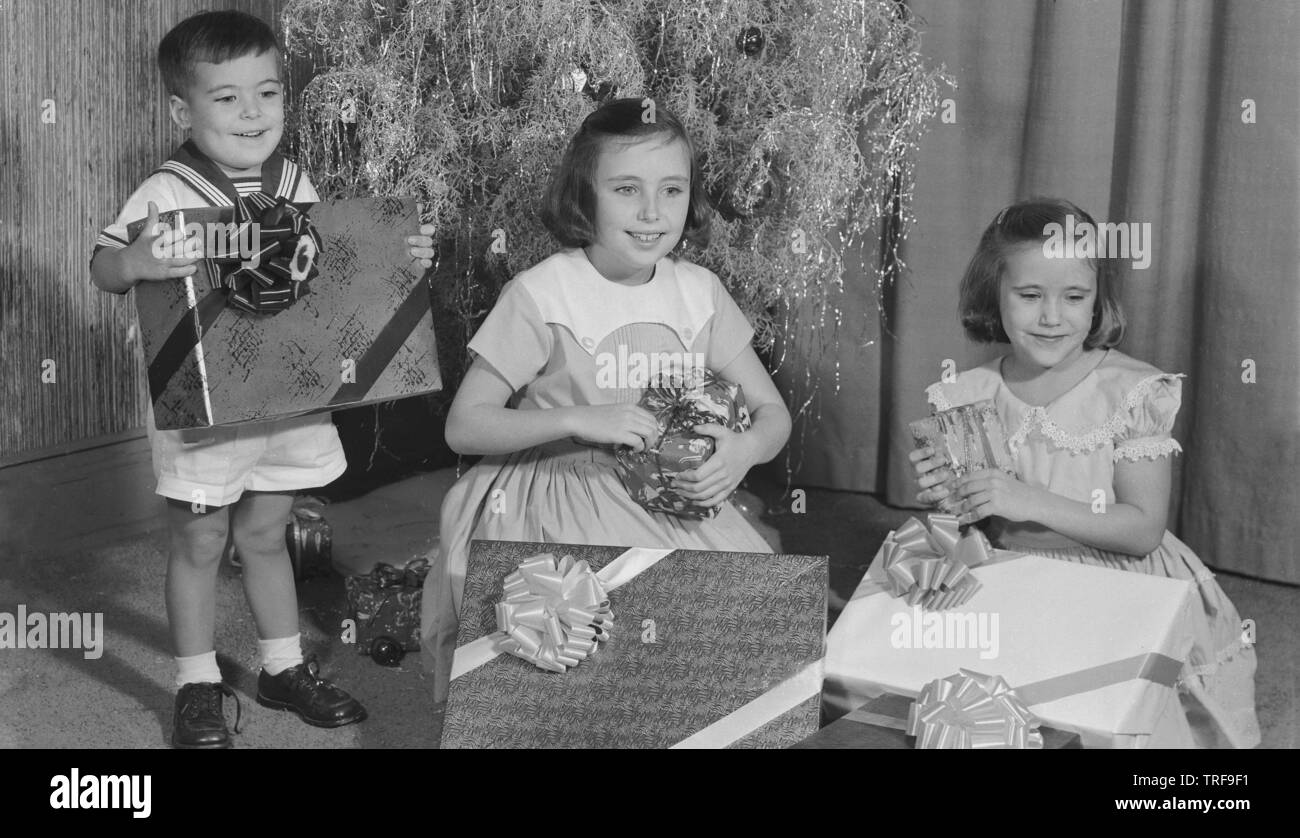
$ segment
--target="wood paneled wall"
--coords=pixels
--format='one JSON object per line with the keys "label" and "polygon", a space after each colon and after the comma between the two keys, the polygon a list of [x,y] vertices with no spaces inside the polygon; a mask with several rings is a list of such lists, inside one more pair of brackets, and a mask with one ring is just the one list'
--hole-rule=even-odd
{"label": "wood paneled wall", "polygon": [[0,0],[0,463],[30,456],[31,452],[142,428],[145,421],[148,395],[130,296],[105,295],[89,282],[89,259],[97,233],[115,217],[127,197],[184,137],[170,122],[155,59],[158,42],[170,27],[197,11],[229,8],[247,11],[275,24],[283,0]]}

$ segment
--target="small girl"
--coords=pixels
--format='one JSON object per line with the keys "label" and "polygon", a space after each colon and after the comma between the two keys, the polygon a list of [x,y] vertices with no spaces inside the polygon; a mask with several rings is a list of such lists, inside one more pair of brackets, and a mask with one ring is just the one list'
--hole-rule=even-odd
{"label": "small girl", "polygon": [[[510,281],[469,345],[474,359],[452,403],[445,430],[449,446],[462,454],[487,455],[453,486],[442,506],[439,561],[427,578],[422,619],[424,660],[435,671],[435,701],[445,700],[471,539],[560,542],[771,553],[772,549],[727,500],[752,466],[771,460],[786,443],[792,423],[787,408],[750,344],[754,330],[713,273],[670,254],[682,239],[705,244],[711,215],[691,141],[681,123],[664,109],[633,98],[611,101],[589,115],[571,141],[546,193],[541,220],[565,248]],[[655,365],[664,370],[708,368],[743,388],[753,424],[743,435],[714,424],[694,428],[715,440],[715,453],[701,467],[678,476],[680,494],[702,506],[723,505],[715,519],[695,520],[646,511],[633,500],[616,471],[615,446],[641,451],[657,432],[656,420],[638,404]]]}
{"label": "small girl", "polygon": [[[997,546],[1079,563],[1196,581],[1203,607],[1196,612],[1194,645],[1180,680],[1180,694],[1198,746],[1254,747],[1261,741],[1254,703],[1255,652],[1241,641],[1241,621],[1236,610],[1200,559],[1166,528],[1172,454],[1182,449],[1170,435],[1180,403],[1180,375],[1166,374],[1115,349],[1125,329],[1111,260],[1051,257],[1044,246],[1051,223],[1059,229],[1097,229],[1090,215],[1065,200],[1042,199],[1018,203],[1002,211],[984,234],[964,276],[960,294],[961,321],[972,340],[1011,344],[1009,354],[959,374],[954,382],[932,384],[925,393],[936,411],[988,399],[993,400],[1007,431],[1020,478],[987,469],[956,480],[930,447],[911,453],[922,489],[917,500],[930,505],[954,493],[968,522],[987,519],[987,532]],[[1093,513],[1094,491],[1105,490],[1105,514]]]}

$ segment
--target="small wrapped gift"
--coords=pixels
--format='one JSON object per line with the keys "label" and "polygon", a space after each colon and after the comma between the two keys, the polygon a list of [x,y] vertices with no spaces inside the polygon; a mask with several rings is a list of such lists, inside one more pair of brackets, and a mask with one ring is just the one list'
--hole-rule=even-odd
{"label": "small wrapped gift", "polygon": [[708,369],[698,368],[687,373],[679,373],[657,379],[645,392],[639,404],[655,416],[658,426],[658,437],[647,442],[647,449],[639,454],[621,447],[616,454],[622,479],[632,497],[647,510],[669,513],[688,518],[708,518],[716,516],[721,507],[701,507],[682,497],[672,485],[672,479],[679,474],[701,466],[715,451],[713,438],[694,433],[693,427],[703,424],[716,424],[737,431],[744,431],[751,425],[741,386],[722,379]]}
{"label": "small wrapped gift", "polygon": [[[1007,440],[1007,436],[992,400],[986,400],[949,409],[910,423],[909,428],[917,448],[932,447],[938,457],[945,459],[955,478],[987,468],[1000,469],[1014,476],[1016,471]],[[948,513],[958,514],[957,501],[951,495],[940,502],[940,508]]]}
{"label": "small wrapped gift", "polygon": [[[542,748],[787,747],[809,736],[818,728],[826,613],[827,562],[826,557],[474,540],[471,546],[441,743],[442,748]],[[512,581],[523,563],[539,561],[551,581],[537,588],[554,614],[568,613],[574,626],[605,627],[594,618],[583,623],[603,590],[618,617],[617,630],[595,653],[561,674],[539,668],[535,660],[516,654],[515,635],[499,631],[498,604],[515,601],[520,585]],[[573,557],[568,571],[551,573],[544,565],[556,555]],[[566,580],[575,582],[563,604],[546,592],[564,589]],[[596,574],[598,588],[578,580],[588,569]],[[549,631],[565,635],[562,617]]]}
{"label": "small wrapped gift", "polygon": [[350,616],[356,621],[358,652],[369,654],[381,663],[394,664],[401,660],[401,652],[419,650],[420,615],[424,580],[429,568],[427,560],[419,559],[400,569],[382,562],[367,574],[347,577],[344,582]]}
{"label": "small wrapped gift", "polygon": [[[436,392],[441,387],[428,284],[413,267],[405,237],[419,226],[413,198],[369,198],[294,205],[259,193],[245,198],[236,207],[185,209],[164,214],[167,221],[202,234],[204,255],[194,276],[171,281],[141,283],[134,288],[156,424],[160,430],[198,428],[280,418]],[[139,235],[143,220],[127,226],[131,239]]]}

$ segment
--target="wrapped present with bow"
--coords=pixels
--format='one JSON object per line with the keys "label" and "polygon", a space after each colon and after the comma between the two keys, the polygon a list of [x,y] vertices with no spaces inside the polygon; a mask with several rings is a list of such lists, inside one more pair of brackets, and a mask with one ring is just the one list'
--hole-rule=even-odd
{"label": "wrapped present with bow", "polygon": [[[287,309],[308,292],[308,282],[320,273],[315,265],[322,249],[321,237],[303,207],[262,193],[252,193],[235,204],[231,225],[214,242],[214,251],[205,250],[202,262],[202,279],[210,289],[224,289],[227,304],[241,311],[257,314],[273,314]],[[177,210],[161,215],[160,221],[182,229],[186,226],[183,211]]]}
{"label": "wrapped present with bow", "polygon": [[442,748],[656,748],[787,747],[811,735],[819,725],[826,613],[827,558],[812,556],[475,540],[471,544],[441,741]]}
{"label": "wrapped present with bow", "polygon": [[[992,401],[986,400],[938,412],[931,416],[908,423],[916,448],[932,447],[938,457],[946,461],[955,479],[988,468],[999,469],[1015,477],[1016,469],[1008,442],[1008,437]],[[960,512],[957,500],[951,495],[941,500],[939,506],[943,512],[955,514]]]}
{"label": "wrapped present with bow", "polygon": [[975,526],[960,526],[956,515],[932,514],[928,516],[929,528],[913,517],[897,530],[889,533],[868,570],[868,575],[895,596],[903,598],[908,604],[936,610],[961,606],[979,590],[981,584],[970,569],[986,563],[993,556],[993,549],[986,536]]}
{"label": "wrapped present with bow", "polygon": [[711,518],[718,514],[720,507],[702,507],[681,496],[672,483],[676,475],[700,467],[715,451],[715,439],[694,432],[694,426],[716,424],[737,432],[750,428],[750,418],[741,386],[723,379],[704,367],[658,377],[642,396],[639,405],[654,415],[658,428],[655,438],[647,441],[646,449],[640,453],[621,446],[616,454],[621,477],[631,496],[647,510],[691,518]]}
{"label": "wrapped present with bow", "polygon": [[359,653],[369,654],[381,663],[391,664],[400,661],[401,653],[419,650],[420,618],[424,581],[429,569],[428,560],[418,559],[401,568],[381,562],[370,573],[345,577],[345,591],[349,614],[356,624],[356,642]]}
{"label": "wrapped present with bow", "polygon": [[[930,743],[963,741],[964,733],[944,732],[949,721],[977,719],[970,709],[986,702],[1001,706],[998,718],[1010,718],[1003,698],[1010,690],[1043,725],[1080,736],[1083,747],[1193,747],[1194,741],[1177,689],[1196,631],[1197,594],[1193,582],[1086,565],[1006,550],[997,550],[975,570],[981,586],[960,604],[936,612],[908,602],[891,580],[869,572],[849,599],[828,636],[824,695],[826,715],[835,719],[886,693],[914,698],[924,695],[912,731]],[[990,675],[935,688],[926,686],[965,671]],[[969,738],[970,743],[995,741]]]}
{"label": "wrapped present with bow", "polygon": [[[233,205],[176,210],[160,215],[160,220],[200,235],[204,253],[195,275],[176,281],[139,283],[134,289],[156,425],[161,430],[210,427],[286,417],[431,393],[441,389],[428,283],[411,260],[405,238],[420,226],[413,198],[363,198],[304,204],[257,193],[240,197]],[[144,220],[127,225],[130,239],[140,235]]]}
{"label": "wrapped present with bow", "polygon": [[586,562],[567,555],[557,561],[553,554],[547,553],[527,559],[505,579],[503,586],[504,599],[495,606],[498,630],[503,634],[498,647],[503,651],[533,663],[543,670],[562,673],[593,654],[600,643],[610,638],[614,620],[607,595],[596,574]]}

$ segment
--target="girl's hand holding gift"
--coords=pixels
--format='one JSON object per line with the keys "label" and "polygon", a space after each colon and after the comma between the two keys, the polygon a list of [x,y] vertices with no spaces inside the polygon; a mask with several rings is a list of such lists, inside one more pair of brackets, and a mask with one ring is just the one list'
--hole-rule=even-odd
{"label": "girl's hand holding gift", "polygon": [[432,260],[436,255],[433,237],[436,231],[435,225],[426,224],[419,227],[419,235],[407,236],[407,242],[410,247],[409,252],[412,259],[417,261],[422,268],[427,270],[432,267]]}
{"label": "girl's hand holding gift", "polygon": [[937,455],[933,447],[928,446],[909,452],[909,459],[912,463],[922,490],[916,497],[918,502],[928,506],[936,505],[951,494],[946,483],[954,476],[946,459]]}
{"label": "girl's hand holding gift", "polygon": [[694,426],[693,432],[715,439],[715,451],[701,467],[681,473],[674,479],[673,484],[683,497],[703,507],[718,506],[728,499],[758,460],[746,435],[716,424]]}
{"label": "girl's hand holding gift", "polygon": [[572,412],[571,430],[573,435],[586,442],[629,446],[636,454],[646,450],[649,440],[654,440],[659,435],[659,426],[651,412],[635,404],[613,404],[570,408]]}
{"label": "girl's hand holding gift", "polygon": [[952,492],[961,503],[961,523],[968,524],[990,516],[997,516],[1009,521],[1022,522],[1040,521],[1042,516],[1039,511],[1045,490],[1033,487],[999,469],[984,469],[965,476],[955,482]]}

